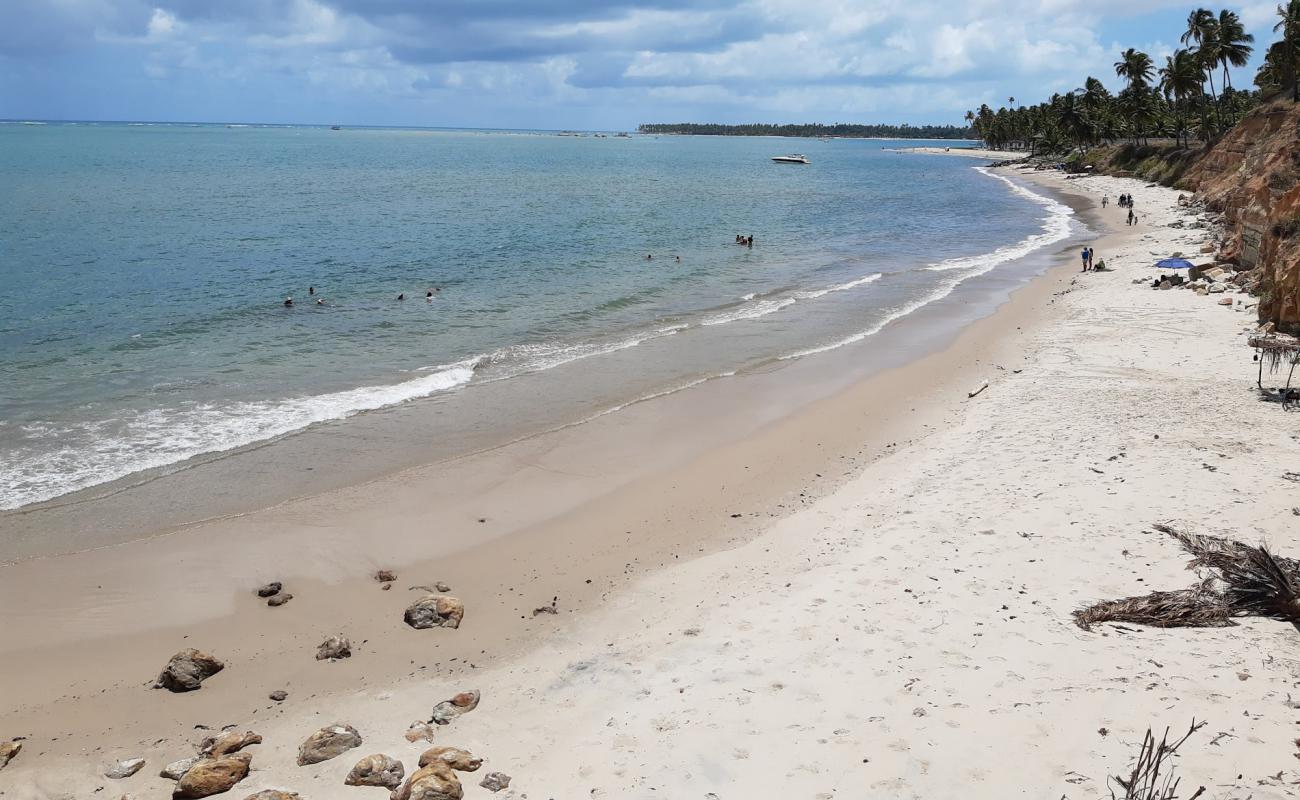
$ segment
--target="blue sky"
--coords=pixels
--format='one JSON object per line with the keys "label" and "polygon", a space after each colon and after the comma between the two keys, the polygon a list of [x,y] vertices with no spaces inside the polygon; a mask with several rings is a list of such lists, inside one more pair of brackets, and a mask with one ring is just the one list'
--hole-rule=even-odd
{"label": "blue sky", "polygon": [[[1163,0],[652,0],[636,3],[594,0],[0,0],[0,118],[231,121],[533,128],[629,129],[646,121],[780,121],[960,123],[965,110],[986,102],[996,107],[1010,95],[1029,102],[1076,87],[1091,73],[1117,88],[1111,64],[1125,46],[1143,48],[1159,61],[1176,46],[1192,3]],[[1272,39],[1274,0],[1220,6],[1238,11],[1263,50]],[[1249,87],[1254,65],[1233,78],[1236,85]]]}

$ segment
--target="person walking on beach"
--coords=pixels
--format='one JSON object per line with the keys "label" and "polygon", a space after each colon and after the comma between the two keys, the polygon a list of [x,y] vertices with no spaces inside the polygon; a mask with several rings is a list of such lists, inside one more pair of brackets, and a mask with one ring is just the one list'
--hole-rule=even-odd
{"label": "person walking on beach", "polygon": [[1127,225],[1131,226],[1135,224],[1136,216],[1130,206],[1127,217]]}
{"label": "person walking on beach", "polygon": [[1089,249],[1085,246],[1081,251],[1082,271],[1084,272],[1088,271],[1089,257]]}
{"label": "person walking on beach", "polygon": [[1108,202],[1108,195],[1104,195],[1102,201],[1102,207],[1106,209]]}
{"label": "person walking on beach", "polygon": [[1094,271],[1094,250],[1090,245],[1087,249],[1087,267],[1088,271]]}

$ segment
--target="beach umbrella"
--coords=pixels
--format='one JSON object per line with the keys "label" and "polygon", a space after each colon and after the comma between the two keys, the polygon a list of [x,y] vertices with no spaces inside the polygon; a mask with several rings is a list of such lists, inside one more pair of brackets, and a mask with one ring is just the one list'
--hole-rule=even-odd
{"label": "beach umbrella", "polygon": [[1193,265],[1189,260],[1181,258],[1168,258],[1157,262],[1155,266],[1159,268],[1170,269],[1190,269]]}

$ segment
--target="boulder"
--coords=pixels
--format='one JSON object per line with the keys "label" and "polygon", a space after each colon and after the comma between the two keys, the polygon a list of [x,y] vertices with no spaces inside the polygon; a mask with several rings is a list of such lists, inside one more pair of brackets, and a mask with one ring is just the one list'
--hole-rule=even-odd
{"label": "boulder", "polygon": [[434,740],[434,729],[429,723],[417,720],[411,724],[404,735],[407,741],[414,743],[421,740],[431,742]]}
{"label": "boulder", "polygon": [[175,654],[170,660],[156,681],[155,688],[165,688],[174,692],[192,691],[201,688],[202,681],[224,669],[224,664],[213,656],[192,648],[187,648]]}
{"label": "boulder", "polygon": [[511,776],[501,772],[488,772],[479,784],[481,787],[485,788],[494,793],[504,790],[510,785],[511,780]]}
{"label": "boulder", "polygon": [[431,722],[440,725],[447,725],[455,718],[476,708],[480,699],[480,693],[476,690],[459,693],[450,699],[439,703],[433,708]]}
{"label": "boulder", "polygon": [[275,690],[269,694],[269,699],[277,702],[281,702],[287,698],[287,692],[280,690]]}
{"label": "boulder", "polygon": [[452,747],[439,747],[428,750],[421,757],[419,762],[420,768],[398,789],[392,793],[390,800],[462,800],[463,790],[455,771],[476,771],[482,762],[466,751]]}
{"label": "boulder", "polygon": [[204,757],[221,758],[231,753],[236,752],[249,745],[262,743],[262,737],[251,731],[240,733],[232,730],[224,732],[214,737],[207,737],[200,743],[199,754]]}
{"label": "boulder", "polygon": [[280,790],[268,789],[256,793],[245,798],[245,800],[301,800],[300,795],[294,792],[289,792]]}
{"label": "boulder", "polygon": [[345,778],[344,783],[350,786],[376,786],[395,789],[401,784],[405,773],[403,763],[383,754],[377,754],[364,757],[353,767]]}
{"label": "boulder", "polygon": [[426,629],[436,627],[458,628],[463,618],[464,610],[462,602],[456,598],[440,594],[428,594],[418,600],[407,608],[404,614],[405,623],[416,629]]}
{"label": "boulder", "polygon": [[349,725],[337,724],[321,729],[309,736],[299,748],[297,763],[301,766],[322,762],[337,757],[348,750],[362,745],[362,739],[356,729]]}
{"label": "boulder", "polygon": [[1232,298],[1228,297],[1224,297],[1218,301],[1218,305],[1223,306],[1232,306],[1234,302]]}
{"label": "boulder", "polygon": [[271,597],[267,601],[267,605],[270,607],[278,607],[284,605],[295,597],[290,593],[281,593]]}
{"label": "boulder", "polygon": [[447,583],[440,581],[434,582],[434,589],[439,593],[446,593],[451,591],[451,587]]}
{"label": "boulder", "polygon": [[1215,283],[1208,286],[1209,293],[1223,293],[1225,290],[1224,284],[1220,283]]}
{"label": "boulder", "polygon": [[378,570],[374,576],[376,581],[383,583],[389,583],[396,580],[396,574],[390,570],[385,569],[383,570]]}
{"label": "boulder", "polygon": [[281,592],[282,588],[282,583],[277,581],[269,583],[261,587],[257,591],[257,596],[261,598],[269,598]]}
{"label": "boulder", "polygon": [[418,766],[422,768],[439,762],[449,764],[454,770],[471,772],[476,771],[481,765],[481,760],[462,748],[446,746],[442,746],[429,749],[422,753],[418,761]]}
{"label": "boulder", "polygon": [[336,635],[329,638],[318,646],[318,650],[316,654],[316,660],[334,660],[351,657],[351,645],[348,639],[340,635]]}
{"label": "boulder", "polygon": [[115,762],[108,767],[104,772],[104,776],[111,779],[123,779],[132,776],[141,770],[145,764],[144,758],[130,758]]}
{"label": "boulder", "polygon": [[12,759],[18,755],[22,748],[22,743],[17,741],[5,741],[0,743],[0,769],[3,769]]}
{"label": "boulder", "polygon": [[177,783],[173,791],[173,798],[201,798],[225,792],[247,776],[252,758],[249,753],[240,752],[215,759],[202,759],[185,773]]}
{"label": "boulder", "polygon": [[175,781],[179,779],[202,759],[201,756],[193,756],[188,758],[176,760],[166,765],[159,773],[160,777]]}

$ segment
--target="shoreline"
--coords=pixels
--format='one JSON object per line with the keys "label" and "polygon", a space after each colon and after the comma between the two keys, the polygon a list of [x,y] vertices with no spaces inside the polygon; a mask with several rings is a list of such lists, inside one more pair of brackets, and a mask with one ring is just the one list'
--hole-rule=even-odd
{"label": "shoreline", "polygon": [[[447,580],[472,609],[476,631],[445,657],[468,659],[475,651],[507,652],[538,643],[534,631],[517,617],[558,594],[565,613],[601,605],[602,597],[686,554],[719,552],[751,539],[769,523],[811,503],[875,460],[939,427],[964,396],[966,386],[990,374],[989,361],[1014,359],[1013,328],[1026,327],[1061,280],[1055,273],[1032,280],[992,314],[967,327],[942,351],[887,370],[760,426],[758,432],[726,446],[711,448],[657,474],[642,475],[527,527],[509,519],[509,510],[475,526],[529,528],[479,538],[457,552],[411,557],[392,545],[414,542],[428,522],[424,509],[430,478],[410,470],[363,485],[231,518],[190,525],[169,534],[69,556],[36,559],[1,568],[0,599],[12,612],[1,680],[32,701],[3,722],[8,727],[61,718],[60,708],[71,702],[79,716],[109,721],[136,713],[138,682],[187,639],[239,661],[266,680],[292,682],[300,653],[258,645],[292,628],[298,650],[326,629],[364,630],[380,618],[387,636],[405,636],[399,617],[407,591],[379,594],[368,572],[395,567],[405,584]],[[511,459],[536,462],[536,469],[501,473],[499,463],[484,470],[474,502],[457,508],[463,524],[474,518],[470,506],[505,509],[555,501],[555,480],[537,481],[535,473],[557,470],[545,460],[563,452],[565,444],[539,440]],[[87,646],[92,639],[104,676],[113,676],[101,698],[74,702],[61,693],[78,684],[76,664]],[[367,564],[339,563],[332,546],[355,530],[399,528],[375,534]],[[282,578],[298,598],[283,610],[267,609],[248,595],[253,586]],[[197,714],[230,707],[227,692],[204,692],[183,699]],[[363,677],[336,668],[314,691],[342,692]],[[145,731],[169,698],[149,696],[150,711],[138,724]],[[917,412],[915,399],[941,391],[945,399]],[[76,734],[57,748],[68,758],[81,746]],[[605,532],[613,522],[628,533],[611,542]],[[304,522],[294,505],[330,523]],[[28,730],[33,739],[47,739],[52,733],[43,726]],[[661,432],[652,429],[639,445],[649,449]],[[513,494],[500,491],[502,475],[509,475]],[[265,691],[245,696],[254,711]],[[615,464],[616,451],[590,473]],[[745,476],[734,484],[714,477],[728,474]],[[375,496],[398,498],[392,506],[375,502]],[[295,536],[281,535],[285,523],[299,530]],[[61,586],[58,596],[41,591],[44,586]],[[627,417],[621,428],[645,423]],[[615,451],[629,444],[614,437]],[[559,483],[561,495],[575,491]]]}
{"label": "shoreline", "polygon": [[[0,718],[5,735],[28,735],[27,748],[0,776],[20,796],[81,796],[98,784],[96,759],[145,756],[147,769],[112,789],[158,791],[157,766],[184,755],[196,724],[237,724],[263,734],[251,775],[232,797],[274,786],[318,798],[353,797],[340,778],[362,753],[386,752],[410,763],[423,747],[401,740],[407,723],[459,690],[482,689],[482,706],[437,734],[437,743],[466,747],[516,779],[506,796],[664,797],[669,795],[946,797],[956,793],[1096,796],[1134,753],[1143,729],[1209,718],[1224,741],[1192,740],[1195,756],[1179,762],[1190,784],[1241,785],[1267,797],[1266,777],[1291,764],[1290,722],[1279,712],[1291,672],[1263,656],[1285,646],[1287,627],[1255,619],[1226,629],[1081,633],[1068,618],[1080,602],[1185,585],[1184,557],[1140,526],[1174,516],[1201,530],[1259,530],[1285,553],[1296,546],[1277,476],[1300,446],[1246,390],[1254,375],[1232,332],[1247,320],[1189,292],[1156,292],[1132,284],[1148,251],[1205,234],[1147,226],[1124,231],[1111,217],[1095,246],[1116,271],[1080,277],[1072,250],[940,352],[865,380],[661,475],[636,481],[540,526],[456,554],[400,567],[395,590],[384,592],[353,563],[331,564],[323,525],[311,550],[286,548],[279,563],[355,576],[326,582],[284,575],[297,600],[271,610],[251,595],[252,578],[220,573],[233,615],[172,630],[123,631],[111,623],[134,614],[113,591],[94,591],[94,576],[47,572],[3,599],[26,614],[6,648],[0,680],[28,702]],[[197,646],[227,660],[228,670],[188,696],[149,692],[142,685],[180,646]],[[412,584],[446,581],[468,607],[457,631],[410,631],[399,620]],[[309,732],[334,719],[362,729],[366,748],[308,768],[292,767],[294,748]],[[175,585],[153,597],[168,604],[221,598],[200,584],[216,563],[178,547]],[[76,631],[76,613],[112,636],[90,643],[23,648],[53,625]],[[353,638],[354,657],[332,664],[311,661],[311,651],[323,637],[340,631]],[[1152,220],[1178,213],[1170,192],[1127,182]],[[208,531],[216,549],[258,547],[257,532],[227,526]],[[1234,426],[1180,421],[1177,409],[1231,410]],[[353,502],[374,505],[383,481],[320,511],[325,517]],[[1008,747],[1027,754],[1015,771],[989,768]],[[1059,180],[1055,190],[1096,201],[1093,186]],[[375,567],[389,567],[382,530],[374,532]],[[72,601],[64,613],[50,613],[52,585]],[[95,676],[79,673],[87,648],[94,647]],[[529,615],[556,595],[559,615]],[[263,700],[276,687],[290,691],[283,705]],[[420,523],[423,497],[407,511]],[[1025,177],[1050,186],[1056,175]]]}

